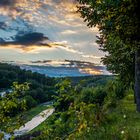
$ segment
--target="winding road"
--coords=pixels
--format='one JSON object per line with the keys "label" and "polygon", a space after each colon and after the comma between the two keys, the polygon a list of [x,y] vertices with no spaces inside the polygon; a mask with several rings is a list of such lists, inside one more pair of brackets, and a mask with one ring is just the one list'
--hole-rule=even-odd
{"label": "winding road", "polygon": [[25,124],[25,125],[20,127],[19,129],[14,131],[14,135],[17,136],[18,135],[22,135],[32,130],[47,119],[51,114],[52,116],[52,112],[53,113],[55,109],[53,108],[49,109],[43,111],[39,114],[36,116],[31,119],[33,120],[31,120]]}

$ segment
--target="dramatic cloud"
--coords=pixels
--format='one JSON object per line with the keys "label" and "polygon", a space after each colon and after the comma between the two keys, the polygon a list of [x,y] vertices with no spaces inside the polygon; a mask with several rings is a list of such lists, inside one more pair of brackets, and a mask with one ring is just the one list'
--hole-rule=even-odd
{"label": "dramatic cloud", "polygon": [[5,29],[7,28],[7,24],[4,22],[0,22],[0,29],[6,30]]}
{"label": "dramatic cloud", "polygon": [[[94,43],[96,39],[96,35],[99,29],[95,28],[89,29],[80,17],[80,16],[77,12],[76,4],[76,0],[0,0],[0,58],[4,58],[9,59],[18,59],[17,56],[22,54],[22,59],[36,59],[36,55],[37,56],[42,59],[46,58],[61,59],[67,59],[84,60],[92,62],[100,62],[100,59],[103,54],[99,53],[98,46]],[[11,55],[6,55],[2,52],[8,52],[10,54],[8,50],[12,50],[15,57],[17,58],[13,58]]]}
{"label": "dramatic cloud", "polygon": [[26,34],[21,36],[19,35],[15,37],[15,41],[10,42],[6,42],[2,39],[0,39],[0,44],[8,48],[15,48],[27,53],[39,53],[40,50],[45,50],[49,48],[52,49],[60,49],[72,54],[76,54],[84,58],[95,59],[100,60],[101,58],[101,56],[89,55],[84,52],[83,52],[79,50],[74,49],[71,47],[69,45],[67,41],[57,42],[53,42],[48,39],[48,37],[45,37],[43,34],[39,33],[28,33],[30,34]]}
{"label": "dramatic cloud", "polygon": [[4,46],[11,45],[24,45],[28,46],[37,45],[43,45],[43,44],[47,46],[47,43],[43,42],[44,41],[49,40],[47,36],[46,38],[43,33],[33,32],[32,33],[28,33],[23,35],[18,35],[20,34],[16,35],[16,36],[14,40],[15,41],[5,41],[1,39],[0,41],[0,45],[6,45]]}
{"label": "dramatic cloud", "polygon": [[0,14],[3,15],[12,17],[13,19],[17,19],[15,18],[19,16],[25,18],[27,18],[25,17],[29,18],[29,14],[32,18],[32,14],[37,11],[38,8],[41,7],[41,1],[39,0],[1,0],[0,3]]}
{"label": "dramatic cloud", "polygon": [[0,44],[5,42],[6,41],[2,38],[0,38]]}
{"label": "dramatic cloud", "polygon": [[66,11],[66,12],[70,13],[71,11],[72,13],[74,9],[75,11],[75,6],[73,6],[74,1],[70,0],[0,0],[0,14],[6,15],[16,18],[18,16],[22,16],[24,18],[31,19],[33,15],[33,14],[37,14],[38,12],[38,10],[43,9],[47,11],[45,12],[49,12],[50,8],[51,7],[55,9],[64,9],[60,11],[63,13],[62,14]]}
{"label": "dramatic cloud", "polygon": [[[54,66],[55,67],[63,68],[68,72],[69,70],[73,70],[77,69],[80,73],[94,75],[107,74],[111,74],[108,72],[107,71],[105,66],[100,66],[93,63],[83,61],[67,60],[58,61],[50,60],[45,60],[41,61],[40,60],[36,61],[31,61],[27,64],[29,65],[21,65],[22,68],[27,68],[31,70],[32,70],[33,67],[35,69],[33,70],[39,69],[43,69],[43,72],[47,71],[48,66],[49,67],[52,67],[52,70]],[[39,66],[43,66],[44,67],[39,67]],[[70,68],[72,69],[69,69]]]}
{"label": "dramatic cloud", "polygon": [[0,2],[0,6],[12,6],[17,2],[19,1],[16,0],[1,0]]}
{"label": "dramatic cloud", "polygon": [[21,35],[16,36],[15,40],[16,39],[15,43],[16,42],[20,44],[26,45],[39,44],[43,44],[43,42],[41,41],[48,40],[48,37],[45,37],[43,33],[39,33],[35,32],[34,33],[30,33],[23,35],[19,36]]}
{"label": "dramatic cloud", "polygon": [[38,60],[36,61],[30,61],[29,64],[32,65],[36,64],[34,65],[39,64],[45,66],[57,66],[55,65],[60,66],[71,67],[84,68],[88,67],[89,68],[96,68],[102,70],[104,70],[105,66],[95,65],[97,64],[89,62],[83,61],[69,60]]}

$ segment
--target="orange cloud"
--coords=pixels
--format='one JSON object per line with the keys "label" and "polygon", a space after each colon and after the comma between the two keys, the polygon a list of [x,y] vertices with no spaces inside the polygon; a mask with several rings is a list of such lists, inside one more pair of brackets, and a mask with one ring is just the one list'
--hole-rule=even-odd
{"label": "orange cloud", "polygon": [[0,48],[4,48],[17,49],[19,52],[24,53],[39,53],[40,50],[49,49],[59,48],[62,49],[66,47],[66,42],[64,41],[60,42],[50,42],[42,44],[44,43],[41,44],[43,45],[39,44],[41,45],[34,44],[26,45],[14,44],[10,44],[0,45]]}
{"label": "orange cloud", "polygon": [[103,74],[103,72],[97,69],[93,68],[81,68],[78,70],[82,73],[84,73],[94,75],[99,75]]}
{"label": "orange cloud", "polygon": [[76,34],[78,32],[71,30],[66,30],[62,32],[61,33],[61,34],[68,35]]}

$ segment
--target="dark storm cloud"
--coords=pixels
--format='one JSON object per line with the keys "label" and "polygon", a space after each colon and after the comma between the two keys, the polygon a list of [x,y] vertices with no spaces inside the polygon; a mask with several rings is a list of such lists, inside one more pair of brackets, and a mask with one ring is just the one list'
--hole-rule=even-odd
{"label": "dark storm cloud", "polygon": [[8,42],[10,41],[4,41],[1,37],[0,41],[0,45],[6,45],[4,46],[9,45],[27,45],[25,46],[32,45],[46,45],[46,46],[49,44],[45,43],[42,42],[50,39],[43,34],[44,33],[33,32],[31,33],[27,33],[23,35],[17,34],[14,39],[15,40]]}
{"label": "dark storm cloud", "polygon": [[7,27],[6,23],[4,22],[0,22],[0,29],[1,29],[5,30]]}
{"label": "dark storm cloud", "polygon": [[0,38],[0,43],[4,43],[6,41],[2,38]]}
{"label": "dark storm cloud", "polygon": [[34,33],[30,33],[23,35],[19,36],[21,35],[17,35],[15,38],[17,43],[18,42],[20,44],[27,44],[28,45],[35,44],[42,41],[47,40],[48,40],[48,37],[45,37],[43,33],[39,33],[35,32]]}
{"label": "dark storm cloud", "polygon": [[13,6],[17,1],[18,0],[0,0],[0,6]]}

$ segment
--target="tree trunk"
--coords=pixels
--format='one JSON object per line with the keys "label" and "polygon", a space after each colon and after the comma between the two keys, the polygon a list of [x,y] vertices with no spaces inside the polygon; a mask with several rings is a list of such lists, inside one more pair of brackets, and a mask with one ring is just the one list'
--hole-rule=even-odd
{"label": "tree trunk", "polygon": [[139,113],[140,111],[140,49],[136,51],[135,56],[135,90],[136,104],[136,108]]}

